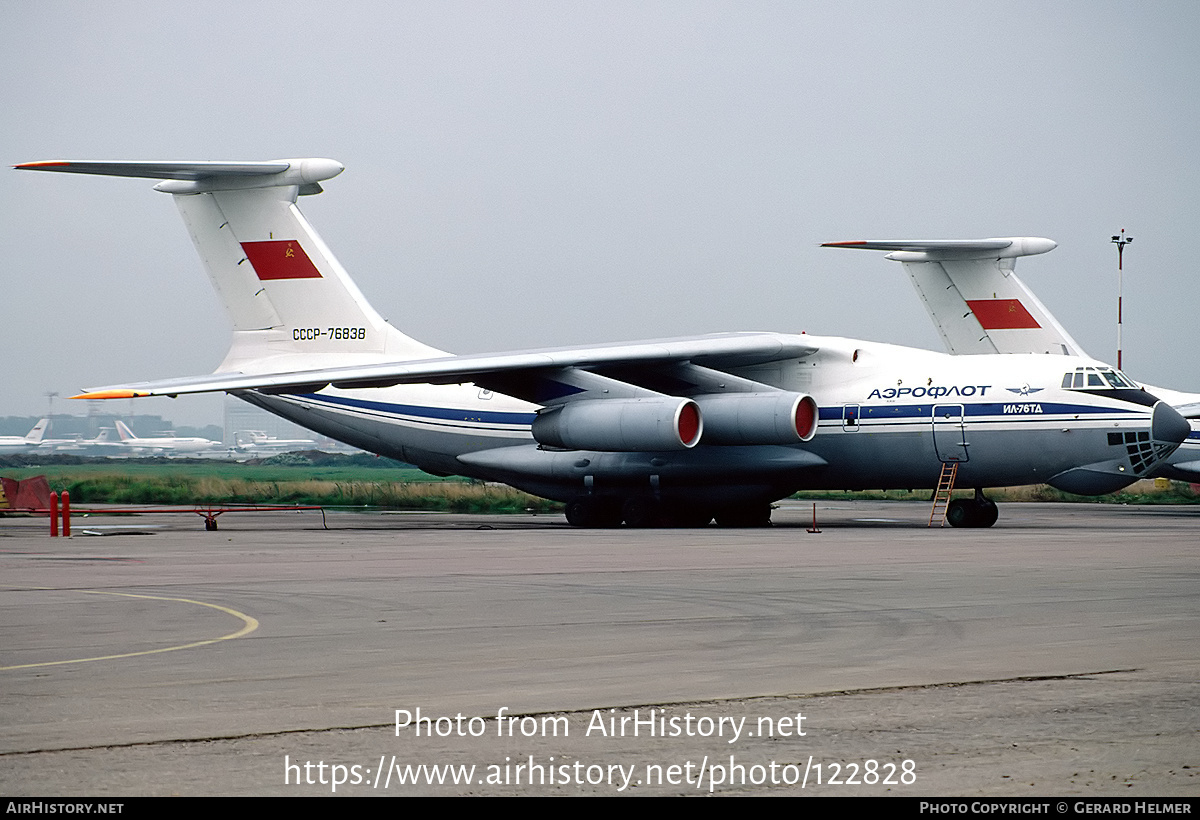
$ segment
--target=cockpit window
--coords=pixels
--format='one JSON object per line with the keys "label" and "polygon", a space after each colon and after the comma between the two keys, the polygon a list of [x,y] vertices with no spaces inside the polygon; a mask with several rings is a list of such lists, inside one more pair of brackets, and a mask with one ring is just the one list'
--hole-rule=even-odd
{"label": "cockpit window", "polygon": [[1062,381],[1062,387],[1066,389],[1098,388],[1105,389],[1138,389],[1137,385],[1118,371],[1108,368],[1079,367],[1075,371],[1064,374]]}

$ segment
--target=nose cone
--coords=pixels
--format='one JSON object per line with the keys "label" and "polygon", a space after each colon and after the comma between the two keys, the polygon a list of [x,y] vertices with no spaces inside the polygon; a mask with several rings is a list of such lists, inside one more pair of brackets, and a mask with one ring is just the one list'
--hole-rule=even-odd
{"label": "nose cone", "polygon": [[1152,436],[1156,441],[1169,442],[1176,444],[1184,443],[1190,433],[1190,424],[1181,414],[1162,400],[1154,405],[1152,416]]}

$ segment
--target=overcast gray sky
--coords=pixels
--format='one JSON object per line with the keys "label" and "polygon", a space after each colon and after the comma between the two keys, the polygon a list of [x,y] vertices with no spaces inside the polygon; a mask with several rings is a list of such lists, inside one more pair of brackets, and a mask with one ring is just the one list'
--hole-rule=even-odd
{"label": "overcast gray sky", "polygon": [[[1194,347],[1200,306],[1192,245],[1200,218],[1200,4],[1193,2],[585,2],[99,3],[10,0],[0,7],[4,163],[51,159],[258,159],[328,155],[348,168],[300,206],[381,313],[410,335],[452,352],[489,351],[735,330],[806,331],[942,349],[900,266],[875,254],[819,249],[818,242],[862,238],[1048,236],[1060,243],[1056,252],[1019,261],[1021,276],[1092,356],[1115,361],[1116,254],[1108,237],[1124,226],[1136,239],[1126,256],[1125,366],[1137,380],[1200,391]],[[0,310],[6,341],[0,415],[41,414],[49,390],[67,395],[85,386],[209,372],[222,359],[228,327],[171,201],[145,181],[7,172],[0,174],[0,234],[5,262]],[[187,423],[220,421],[217,399],[144,400],[136,408]]]}

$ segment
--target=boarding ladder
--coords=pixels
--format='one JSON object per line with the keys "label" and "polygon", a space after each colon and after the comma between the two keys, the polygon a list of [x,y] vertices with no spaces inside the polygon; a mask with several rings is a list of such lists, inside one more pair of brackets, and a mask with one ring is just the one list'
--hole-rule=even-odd
{"label": "boarding ladder", "polygon": [[940,526],[944,526],[947,511],[957,474],[958,461],[950,461],[942,463],[942,469],[938,484],[934,494],[932,508],[928,526],[932,527],[934,519],[938,519]]}

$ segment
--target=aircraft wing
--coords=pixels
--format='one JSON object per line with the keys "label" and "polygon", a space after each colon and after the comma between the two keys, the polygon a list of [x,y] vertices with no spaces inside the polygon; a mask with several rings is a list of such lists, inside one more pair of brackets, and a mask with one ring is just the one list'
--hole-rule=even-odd
{"label": "aircraft wing", "polygon": [[[74,398],[95,399],[124,398],[249,390],[273,393],[310,393],[330,386],[341,389],[374,388],[416,383],[449,384],[473,382],[522,398],[545,402],[538,388],[521,389],[521,385],[537,382],[539,375],[577,371],[612,370],[651,372],[674,365],[690,364],[717,370],[750,366],[809,355],[817,350],[817,346],[783,334],[759,333],[735,333],[634,342],[598,347],[555,348],[482,355],[448,356],[421,360],[369,363],[351,366],[256,373],[220,372],[209,375],[92,388]],[[584,392],[589,388],[583,385],[568,392]]]}
{"label": "aircraft wing", "polygon": [[[1200,419],[1200,401],[1193,401],[1183,404],[1173,404],[1175,410],[1188,419]],[[1158,388],[1150,388],[1152,393]],[[1195,396],[1195,394],[1191,394],[1190,398]]]}

